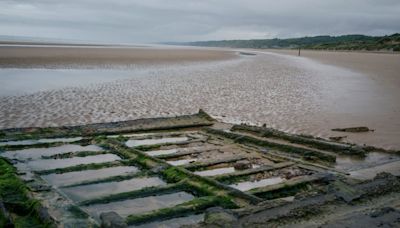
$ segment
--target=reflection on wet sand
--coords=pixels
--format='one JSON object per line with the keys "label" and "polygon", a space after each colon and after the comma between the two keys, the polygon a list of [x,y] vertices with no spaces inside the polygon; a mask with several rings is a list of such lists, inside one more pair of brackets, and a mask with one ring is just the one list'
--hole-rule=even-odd
{"label": "reflection on wet sand", "polygon": [[[257,51],[255,56],[242,56],[235,58],[218,58],[220,61],[208,61],[183,64],[149,65],[139,68],[125,66],[124,70],[130,74],[129,79],[88,85],[83,87],[74,87],[38,92],[22,96],[0,97],[0,128],[36,126],[71,125],[163,116],[172,116],[196,112],[201,107],[212,115],[229,122],[247,122],[271,127],[294,133],[304,133],[322,137],[339,136],[344,134],[330,131],[333,128],[359,126],[368,126],[376,131],[367,133],[348,133],[346,140],[362,144],[364,143],[386,148],[400,148],[400,120],[398,116],[400,109],[398,84],[400,80],[395,73],[400,71],[400,65],[395,63],[398,55],[379,55],[380,61],[374,61],[377,64],[392,71],[382,70],[383,74],[378,76],[372,69],[370,75],[363,71],[356,72],[357,68],[346,69],[335,66],[323,64],[307,58]],[[350,56],[356,66],[363,62],[368,63],[378,58],[374,55],[358,53]],[[336,53],[336,58],[346,57],[347,53]],[[325,58],[324,63],[335,62]],[[34,79],[41,81],[40,75]],[[63,68],[58,63],[56,68]]]}

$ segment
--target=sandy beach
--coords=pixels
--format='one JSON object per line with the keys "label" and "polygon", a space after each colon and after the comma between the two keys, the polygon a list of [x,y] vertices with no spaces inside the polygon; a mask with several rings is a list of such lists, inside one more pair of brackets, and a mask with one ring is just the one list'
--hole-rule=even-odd
{"label": "sandy beach", "polygon": [[[333,53],[302,51],[302,56],[298,57],[287,51],[256,50],[254,55],[239,55],[237,50],[165,47],[161,48],[134,47],[125,49],[120,47],[93,48],[71,47],[0,47],[0,77],[7,80],[0,89],[9,91],[0,95],[0,128],[70,125],[163,116],[172,116],[193,113],[202,108],[218,119],[230,122],[242,122],[268,126],[289,132],[310,134],[327,138],[331,136],[347,136],[346,141],[373,145],[390,149],[400,149],[400,115],[399,90],[400,80],[396,73],[400,70],[398,62],[400,55],[337,52]],[[332,127],[368,126],[376,131],[366,133],[345,133],[331,132]],[[32,91],[25,94],[12,93],[21,85],[12,82],[14,78],[28,82],[31,68],[34,73],[35,83],[28,83],[23,88]],[[74,72],[74,78],[68,75]]]}

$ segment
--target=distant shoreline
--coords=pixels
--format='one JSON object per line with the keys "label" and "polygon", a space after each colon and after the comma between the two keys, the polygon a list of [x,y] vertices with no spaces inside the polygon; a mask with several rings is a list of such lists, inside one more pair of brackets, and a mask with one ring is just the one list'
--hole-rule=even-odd
{"label": "distant shoreline", "polygon": [[395,34],[383,36],[348,35],[336,36],[322,36],[306,37],[282,39],[262,39],[240,40],[226,40],[204,41],[187,42],[182,44],[193,46],[217,47],[238,48],[270,49],[295,49],[318,50],[325,50],[334,51],[338,50],[349,51],[377,51],[400,52],[400,33],[395,33]]}

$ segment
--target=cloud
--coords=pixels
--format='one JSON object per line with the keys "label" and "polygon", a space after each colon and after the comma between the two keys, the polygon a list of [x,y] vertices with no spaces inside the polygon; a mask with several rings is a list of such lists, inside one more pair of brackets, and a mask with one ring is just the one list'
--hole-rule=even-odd
{"label": "cloud", "polygon": [[97,42],[118,42],[141,43],[172,41],[187,41],[221,39],[244,39],[306,36],[326,34],[330,35],[351,34],[362,34],[377,35],[388,34],[400,31],[400,1],[396,0],[326,0],[322,1],[318,0],[241,0],[145,0],[70,0],[66,1],[46,0],[5,0],[0,2],[0,35],[24,36],[92,41]]}

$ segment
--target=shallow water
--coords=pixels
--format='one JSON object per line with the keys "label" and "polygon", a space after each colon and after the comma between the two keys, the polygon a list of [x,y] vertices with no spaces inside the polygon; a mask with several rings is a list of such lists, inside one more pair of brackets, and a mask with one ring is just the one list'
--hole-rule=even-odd
{"label": "shallow water", "polygon": [[179,151],[177,148],[175,149],[159,150],[152,151],[148,151],[145,153],[151,156],[158,156],[162,155],[173,154]]}
{"label": "shallow water", "polygon": [[149,211],[169,207],[189,201],[195,198],[194,196],[185,192],[180,192],[176,193],[162,195],[141,198],[114,202],[106,204],[97,204],[85,207],[84,208],[94,217],[98,219],[100,214],[103,212],[113,211],[119,214],[120,216],[125,217],[132,214],[140,214]]}
{"label": "shallow water", "polygon": [[175,143],[188,141],[190,139],[187,137],[172,137],[168,138],[162,138],[152,139],[134,140],[128,140],[126,143],[127,146],[130,147],[142,146],[149,145],[163,144],[170,143]]}
{"label": "shallow water", "polygon": [[235,167],[228,167],[224,168],[221,168],[206,170],[193,172],[196,174],[202,176],[213,176],[222,174],[231,173],[237,171],[233,168]]}
{"label": "shallow water", "polygon": [[257,188],[281,183],[285,181],[286,180],[280,177],[272,177],[274,178],[261,179],[263,180],[255,181],[250,181],[242,182],[230,185],[232,187],[242,191],[246,191]]}
{"label": "shallow water", "polygon": [[182,226],[183,225],[187,225],[196,224],[203,221],[204,219],[204,214],[199,214],[197,215],[192,215],[184,217],[175,218],[167,220],[157,222],[153,222],[140,225],[136,226],[129,226],[129,228],[178,228]]}
{"label": "shallow water", "polygon": [[0,96],[11,96],[20,95],[42,91],[56,89],[60,89],[66,87],[79,87],[96,83],[109,82],[122,79],[126,79],[132,76],[132,73],[129,71],[113,69],[114,70],[100,69],[26,69],[8,69],[0,68],[1,83],[0,86]]}
{"label": "shallow water", "polygon": [[43,156],[50,156],[58,154],[69,153],[69,152],[90,151],[104,151],[101,147],[94,145],[83,146],[79,145],[70,144],[66,144],[66,145],[59,146],[46,148],[35,148],[25,149],[13,151],[7,151],[1,154],[1,156],[6,157],[10,159],[27,160],[32,160],[41,158]]}
{"label": "shallow water", "polygon": [[69,185],[87,181],[105,178],[114,176],[125,175],[135,173],[138,171],[138,168],[131,166],[120,166],[116,167],[106,168],[94,170],[88,170],[76,172],[71,172],[60,174],[54,174],[44,175],[41,177],[52,185],[59,186]]}
{"label": "shallow water", "polygon": [[78,141],[82,139],[82,137],[76,137],[72,138],[57,138],[47,139],[29,140],[11,141],[4,142],[0,142],[0,146],[7,145],[31,145],[43,143],[63,142],[73,142]]}
{"label": "shallow water", "polygon": [[393,162],[387,163],[373,167],[356,170],[350,172],[350,176],[354,178],[363,180],[372,179],[379,173],[383,172],[387,172],[392,174],[396,176],[400,176],[400,161],[397,161]]}
{"label": "shallow water", "polygon": [[122,159],[120,157],[114,154],[102,154],[98,155],[82,157],[76,157],[61,159],[39,159],[31,161],[24,163],[17,163],[15,166],[22,170],[28,170],[39,171],[51,169],[62,168],[78,165],[97,163],[109,162],[118,160]]}
{"label": "shallow water", "polygon": [[132,191],[141,189],[146,187],[159,186],[166,185],[166,183],[157,177],[150,177],[146,178],[135,178],[128,180],[116,182],[111,182],[95,184],[73,187],[67,188],[63,188],[63,192],[73,200],[76,201],[81,201],[103,196],[124,192]]}
{"label": "shallow water", "polygon": [[175,160],[167,161],[168,164],[175,166],[185,165],[197,161],[197,159],[184,159],[180,160]]}
{"label": "shallow water", "polygon": [[370,151],[365,158],[361,158],[348,156],[337,156],[335,168],[340,170],[349,171],[361,169],[384,164],[400,160],[400,156],[392,153],[371,152]]}

